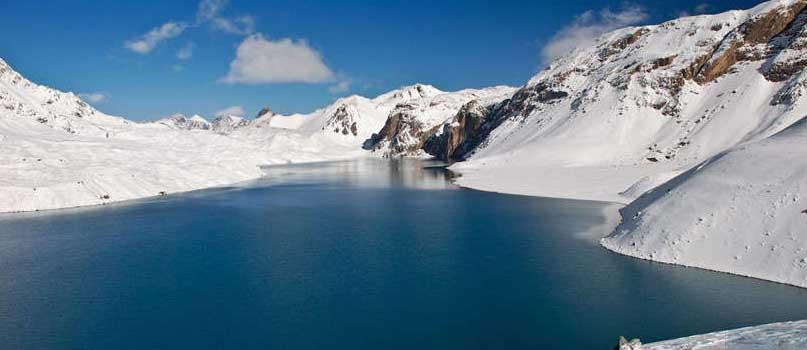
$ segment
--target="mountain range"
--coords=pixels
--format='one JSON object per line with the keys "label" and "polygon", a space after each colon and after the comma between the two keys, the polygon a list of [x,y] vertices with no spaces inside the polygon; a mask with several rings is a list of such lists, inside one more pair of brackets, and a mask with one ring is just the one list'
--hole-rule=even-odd
{"label": "mountain range", "polygon": [[225,114],[212,120],[178,114],[154,121],[137,122],[101,113],[75,95],[32,83],[0,59],[0,212],[29,211],[93,205],[230,184],[260,177],[265,165],[372,157],[433,157],[450,162],[460,185],[488,191],[623,203],[621,225],[601,243],[615,252],[650,260],[699,267],[807,287],[807,164],[807,121],[807,0],[771,0],[748,10],[680,18],[656,25],[623,28],[600,36],[592,46],[578,48],[553,62],[518,89],[504,86],[448,92],[423,84],[403,87],[375,97],[348,96],[309,114],[280,115],[265,107],[253,119]]}

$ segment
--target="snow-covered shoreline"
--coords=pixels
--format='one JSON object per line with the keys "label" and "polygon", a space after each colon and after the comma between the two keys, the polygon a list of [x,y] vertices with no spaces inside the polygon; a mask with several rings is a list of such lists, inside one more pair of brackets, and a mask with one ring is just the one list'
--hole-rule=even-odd
{"label": "snow-covered shoreline", "polygon": [[[37,211],[92,206],[229,185],[263,177],[262,166],[353,159],[398,153],[392,144],[408,149],[404,142],[418,142],[405,137],[434,127],[472,99],[502,99],[514,90],[504,86],[447,92],[428,85],[418,84],[394,90],[371,99],[355,95],[338,99],[328,106],[307,114],[279,115],[264,107],[254,120],[226,114],[210,121],[198,116],[187,117],[177,114],[152,122],[136,122],[102,113],[83,101],[77,96],[31,82],[0,59],[0,213]],[[391,135],[374,146],[373,153],[363,148],[367,140],[385,126],[389,116],[405,113],[410,124],[400,135]]]}
{"label": "snow-covered shoreline", "polygon": [[[74,95],[31,83],[0,60],[0,213],[50,210],[100,205],[231,185],[260,178],[266,165],[340,160],[377,156],[422,155],[424,150],[451,160],[464,160],[449,167],[460,175],[454,182],[463,187],[499,193],[619,203],[621,213],[605,212],[606,225],[620,225],[599,242],[609,250],[637,258],[734,274],[807,288],[807,206],[802,204],[807,195],[807,70],[807,0],[771,0],[748,10],[676,19],[657,25],[618,29],[601,37],[590,47],[582,47],[552,63],[519,90],[505,87],[447,92],[420,83],[371,98],[348,96],[312,113],[283,116],[263,109],[255,120],[225,115],[211,122],[199,117],[172,116],[155,122],[139,123],[103,114]],[[774,334],[804,342],[807,324],[799,322],[762,326],[646,345],[645,349],[682,349],[723,337],[743,347],[746,337]]]}
{"label": "snow-covered shoreline", "polygon": [[646,344],[642,345],[639,350],[720,350],[728,349],[737,350],[798,350],[807,348],[807,320],[801,321],[783,322],[715,332],[676,339]]}

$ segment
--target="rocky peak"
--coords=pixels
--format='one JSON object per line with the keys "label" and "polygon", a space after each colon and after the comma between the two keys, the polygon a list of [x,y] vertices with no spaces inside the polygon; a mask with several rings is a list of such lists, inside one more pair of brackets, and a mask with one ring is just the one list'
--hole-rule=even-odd
{"label": "rocky peak", "polygon": [[483,105],[477,100],[472,100],[461,107],[451,121],[441,125],[439,130],[425,142],[423,148],[425,152],[442,160],[463,160],[487,135],[482,129],[492,130],[495,126],[487,119],[491,111],[491,107]]}
{"label": "rocky peak", "polygon": [[214,119],[210,124],[210,130],[215,132],[224,134],[232,132],[236,129],[250,125],[250,121],[238,116],[232,115],[223,115]]}
{"label": "rocky peak", "polygon": [[265,107],[261,109],[256,116],[256,119],[259,118],[266,116],[269,117],[276,115],[276,113],[272,111],[269,107]]}
{"label": "rocky peak", "polygon": [[397,104],[403,102],[437,96],[444,93],[444,92],[430,85],[422,84],[415,84],[415,85],[403,87],[399,89],[388,92],[379,96],[374,99],[375,102],[381,104]]}
{"label": "rocky peak", "polygon": [[380,131],[372,135],[364,144],[364,148],[386,157],[419,155],[423,153],[422,147],[428,139],[440,131],[442,126],[447,120],[451,120],[464,105],[473,100],[477,100],[480,105],[495,103],[511,95],[515,89],[504,86],[498,86],[485,89],[469,89],[453,92],[442,92],[433,96],[399,102],[388,115],[386,122]]}
{"label": "rocky peak", "polygon": [[423,122],[419,120],[416,113],[417,105],[406,103],[401,103],[390,113],[383,127],[378,133],[374,133],[369,139],[365,141],[363,148],[374,151],[385,150],[384,156],[388,157],[400,155],[413,155],[419,153],[426,138],[425,134],[433,134],[436,130],[425,130]]}
{"label": "rocky peak", "polygon": [[9,66],[6,62],[0,59],[0,113],[8,113],[25,118],[29,118],[49,127],[62,130],[72,134],[90,134],[104,136],[111,134],[107,128],[129,123],[122,119],[108,116],[101,113],[72,93],[64,92],[34,83],[28,80]]}
{"label": "rocky peak", "polygon": [[349,135],[358,136],[358,126],[356,118],[359,115],[353,106],[343,103],[337,107],[335,111],[327,120],[323,130],[331,130],[335,133],[343,135]]}
{"label": "rocky peak", "polygon": [[196,115],[189,117],[181,113],[177,113],[156,121],[155,123],[161,124],[175,129],[188,130],[208,130],[211,126],[209,122],[200,116]]}

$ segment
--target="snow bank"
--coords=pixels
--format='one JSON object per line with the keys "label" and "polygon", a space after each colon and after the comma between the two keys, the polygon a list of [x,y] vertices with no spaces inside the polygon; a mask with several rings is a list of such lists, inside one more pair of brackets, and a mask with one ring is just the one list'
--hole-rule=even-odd
{"label": "snow bank", "polygon": [[796,350],[807,349],[807,321],[796,321],[770,324],[705,334],[643,345],[640,350],[723,350],[727,349],[736,350]]}
{"label": "snow bank", "polygon": [[782,132],[767,139],[746,144],[719,155],[647,193],[622,210],[623,221],[612,234],[602,240],[603,246],[616,252],[640,258],[738,274],[807,288],[807,176],[807,117]]}

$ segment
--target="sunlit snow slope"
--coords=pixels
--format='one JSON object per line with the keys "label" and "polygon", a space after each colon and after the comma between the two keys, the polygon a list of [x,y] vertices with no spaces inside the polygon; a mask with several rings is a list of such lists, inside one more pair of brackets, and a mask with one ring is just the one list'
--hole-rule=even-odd
{"label": "sunlit snow slope", "polygon": [[807,287],[807,117],[794,125],[772,137],[743,145],[714,157],[697,167],[645,194],[622,210],[623,222],[612,235],[602,240],[604,246],[620,253],[646,259],[722,271]]}
{"label": "sunlit snow slope", "polygon": [[474,146],[469,153],[448,155],[456,159],[470,159],[452,167],[464,175],[457,181],[463,185],[487,190],[535,195],[628,202],[642,193],[714,155],[743,142],[762,139],[778,132],[807,114],[803,96],[807,79],[803,69],[807,63],[806,0],[776,0],[764,3],[750,10],[683,18],[656,25],[621,29],[602,36],[594,46],[579,49],[553,63],[501,105],[491,109],[477,135],[465,138]]}

